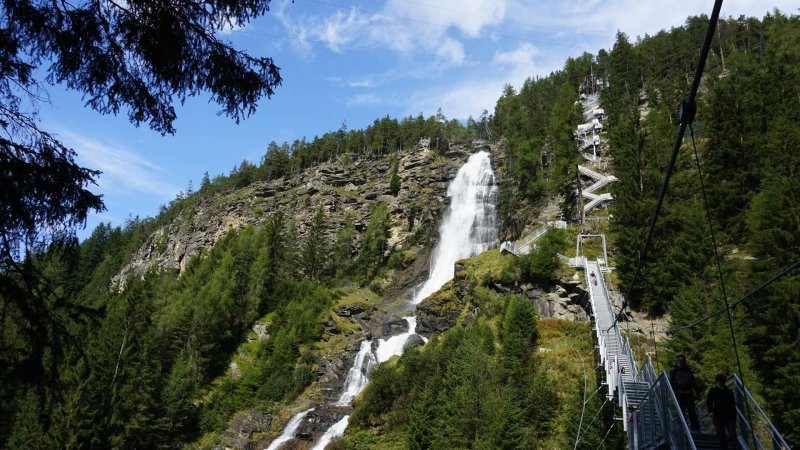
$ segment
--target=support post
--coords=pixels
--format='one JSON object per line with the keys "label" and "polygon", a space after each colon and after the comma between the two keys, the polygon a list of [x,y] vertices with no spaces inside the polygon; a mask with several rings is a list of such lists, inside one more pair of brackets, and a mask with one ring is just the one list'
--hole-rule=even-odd
{"label": "support post", "polygon": [[576,177],[578,193],[578,205],[580,221],[581,226],[584,226],[585,217],[583,201],[582,194],[582,187],[580,177],[580,171],[577,164],[576,166]]}

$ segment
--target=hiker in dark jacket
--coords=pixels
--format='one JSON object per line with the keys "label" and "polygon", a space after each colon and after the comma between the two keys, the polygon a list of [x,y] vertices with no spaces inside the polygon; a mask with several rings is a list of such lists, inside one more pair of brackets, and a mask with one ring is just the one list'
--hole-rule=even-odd
{"label": "hiker in dark jacket", "polygon": [[697,382],[691,369],[686,363],[686,359],[684,355],[680,355],[676,364],[670,371],[669,379],[680,408],[684,413],[688,415],[689,425],[693,431],[699,431],[700,428],[695,405],[695,393],[697,389]]}
{"label": "hiker in dark jacket", "polygon": [[736,442],[735,419],[736,413],[734,396],[732,391],[725,386],[726,376],[720,373],[715,377],[716,385],[709,390],[707,398],[707,404],[708,412],[711,414],[717,435],[720,441],[720,449],[727,450],[729,441],[733,443],[733,448],[737,448]]}

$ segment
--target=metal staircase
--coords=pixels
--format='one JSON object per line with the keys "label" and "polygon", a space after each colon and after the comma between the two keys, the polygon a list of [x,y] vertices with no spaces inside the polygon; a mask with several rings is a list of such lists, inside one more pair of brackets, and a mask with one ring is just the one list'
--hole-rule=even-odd
{"label": "metal staircase", "polygon": [[[621,335],[618,325],[614,320],[613,311],[600,262],[578,258],[578,267],[584,267],[594,322],[593,327],[597,340],[597,347],[604,374],[604,382],[608,387],[608,399],[616,397],[621,408],[623,425],[628,437],[628,448],[633,449],[681,449],[704,450],[719,449],[719,443],[712,427],[706,425],[704,430],[690,431],[669,381],[668,373],[657,374],[649,357],[645,357],[642,367],[638,368],[628,338]],[[739,449],[778,450],[791,450],[788,445],[735,373],[729,381],[736,400],[737,418],[737,444]]]}
{"label": "metal staircase", "polygon": [[501,243],[500,249],[501,253],[510,253],[519,256],[527,254],[535,247],[534,243],[546,233],[551,228],[565,229],[567,226],[566,222],[559,220],[548,222],[535,230],[531,233],[518,241],[513,242],[507,241]]}
{"label": "metal staircase", "polygon": [[[608,399],[617,398],[622,414],[623,427],[627,435],[629,449],[678,449],[709,450],[721,448],[709,420],[701,421],[701,430],[690,431],[666,373],[657,374],[648,355],[638,369],[628,338],[622,336],[615,318],[604,276],[608,271],[604,235],[579,235],[576,241],[576,258],[557,255],[562,262],[571,266],[585,269],[586,286],[589,293],[600,364],[603,368],[604,384],[608,386]],[[735,373],[729,380],[736,404],[736,444],[728,448],[762,450],[790,450],[788,445]],[[596,93],[580,97],[586,123],[577,126],[575,134],[580,152],[593,146],[593,155],[583,154],[586,159],[596,162],[599,143],[598,132],[603,130],[599,120],[605,113],[600,107],[600,97]],[[606,175],[579,164],[579,173],[594,180],[589,187],[582,189],[582,197],[589,201],[583,206],[584,214],[604,203],[613,200],[610,193],[599,194],[595,192],[618,179],[612,175]],[[582,237],[599,237],[603,239],[603,260],[590,261],[581,255],[580,246]],[[547,228],[543,227],[525,240],[520,248],[508,248],[504,250],[519,255],[518,250],[530,251],[531,243],[546,232]]]}
{"label": "metal staircase", "polygon": [[583,206],[584,213],[587,213],[603,203],[613,200],[612,194],[608,193],[601,194],[599,195],[594,192],[610,183],[618,180],[614,175],[605,175],[590,169],[587,167],[580,165],[578,167],[579,173],[596,181],[593,184],[582,190],[582,196],[590,201]]}

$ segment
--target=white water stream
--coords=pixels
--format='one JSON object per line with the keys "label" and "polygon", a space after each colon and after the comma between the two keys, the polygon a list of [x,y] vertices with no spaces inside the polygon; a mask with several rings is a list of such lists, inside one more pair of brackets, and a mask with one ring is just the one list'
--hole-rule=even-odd
{"label": "white water stream", "polygon": [[313,450],[324,450],[327,445],[329,444],[332,439],[343,435],[348,425],[349,419],[349,415],[345,415],[345,416],[329,428],[312,449]]}
{"label": "white water stream", "polygon": [[[439,229],[440,238],[433,254],[429,278],[415,294],[411,304],[416,305],[453,278],[455,262],[499,245],[496,224],[496,210],[498,191],[488,152],[482,151],[470,156],[468,160],[459,170],[448,188],[447,195],[452,200]],[[402,353],[408,338],[416,333],[416,316],[405,317],[409,326],[406,332],[384,339],[379,339],[376,344],[371,340],[363,341],[348,373],[340,395],[334,406],[348,406],[367,384],[371,371],[376,365]],[[350,416],[345,416],[329,428],[312,449],[324,449],[333,438],[343,435]],[[293,416],[283,434],[266,449],[274,450],[292,437],[309,410]]]}
{"label": "white water stream", "polygon": [[286,442],[294,438],[295,433],[302,421],[308,413],[314,410],[314,407],[305,411],[299,413],[292,417],[285,427],[284,432],[269,445],[266,450],[277,450]]}
{"label": "white water stream", "polygon": [[373,353],[371,340],[366,340],[361,343],[360,349],[355,358],[353,364],[348,371],[347,377],[343,386],[341,395],[336,403],[339,406],[347,406],[360,392],[367,384],[369,375],[372,369],[377,364],[376,355]]}

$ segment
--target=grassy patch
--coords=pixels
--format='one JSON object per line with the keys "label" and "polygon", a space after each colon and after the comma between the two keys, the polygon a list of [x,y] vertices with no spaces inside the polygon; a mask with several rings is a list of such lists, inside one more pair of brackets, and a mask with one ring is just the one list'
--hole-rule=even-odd
{"label": "grassy patch", "polygon": [[[548,372],[552,375],[561,377],[566,374],[575,379],[582,378],[584,368],[591,374],[594,369],[594,348],[591,335],[591,328],[586,324],[554,319],[540,319],[537,324],[537,328],[539,335],[539,359]],[[562,387],[569,384],[563,383]]]}
{"label": "grassy patch", "polygon": [[540,319],[536,325],[539,335],[536,359],[537,372],[546,373],[549,378],[554,381],[553,386],[559,399],[559,405],[552,422],[553,430],[544,441],[539,442],[538,448],[544,449],[555,448],[570,448],[574,443],[575,421],[580,414],[582,401],[581,392],[586,374],[586,388],[587,396],[591,395],[598,388],[596,373],[594,349],[590,327],[586,324],[553,319]]}
{"label": "grassy patch", "polygon": [[332,187],[332,189],[337,195],[347,197],[354,198],[360,200],[364,200],[363,197],[358,192],[345,189],[338,187]]}
{"label": "grassy patch", "polygon": [[381,299],[377,294],[368,289],[362,288],[349,287],[338,290],[343,295],[336,301],[335,308],[352,305],[361,304],[368,308],[379,304]]}
{"label": "grassy patch", "polygon": [[385,434],[375,435],[368,430],[360,429],[354,432],[349,433],[343,438],[335,440],[326,448],[329,450],[340,450],[344,449],[357,450],[367,450],[379,448],[386,450],[397,450],[406,449],[407,445],[405,439],[405,430],[401,429],[396,429],[391,432]]}
{"label": "grassy patch", "polygon": [[508,281],[503,279],[505,278],[511,263],[512,256],[501,254],[499,249],[495,249],[486,251],[469,259],[459,261],[465,268],[467,278],[474,281],[478,285],[485,285],[491,281]]}

